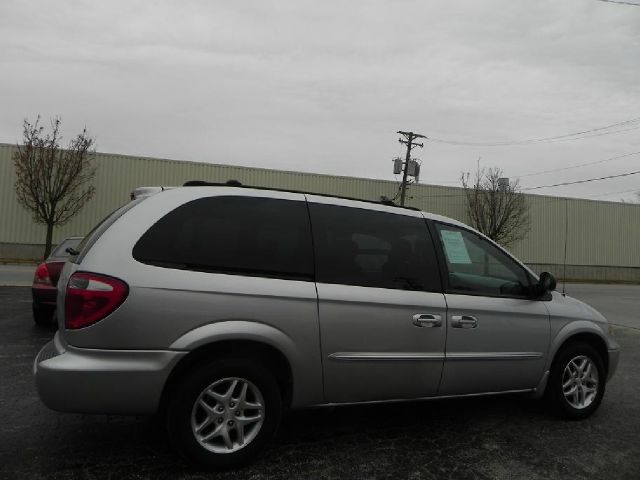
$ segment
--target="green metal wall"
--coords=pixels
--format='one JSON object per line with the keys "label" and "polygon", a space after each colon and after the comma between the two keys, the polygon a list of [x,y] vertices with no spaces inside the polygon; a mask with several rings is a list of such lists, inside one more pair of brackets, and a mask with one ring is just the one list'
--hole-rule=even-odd
{"label": "green metal wall", "polygon": [[[106,154],[96,154],[97,173],[95,182],[97,194],[71,222],[54,230],[54,241],[73,235],[81,235],[87,232],[101,219],[120,205],[128,201],[130,192],[137,186],[162,185],[179,185],[188,180],[200,179],[222,182],[234,178],[245,184],[302,190],[376,200],[382,195],[393,197],[397,190],[397,182],[283,171]],[[530,204],[531,230],[527,238],[513,248],[513,253],[527,263],[540,264],[560,264],[563,260],[565,228],[565,212],[568,220],[568,238],[567,263],[574,265],[640,267],[640,205],[528,195]],[[13,186],[15,179],[12,157],[16,146],[0,143],[0,244],[43,244],[45,235],[45,226],[35,224],[27,211],[17,203]],[[431,212],[467,221],[465,202],[462,188],[424,185],[414,185],[409,192],[409,204]]]}

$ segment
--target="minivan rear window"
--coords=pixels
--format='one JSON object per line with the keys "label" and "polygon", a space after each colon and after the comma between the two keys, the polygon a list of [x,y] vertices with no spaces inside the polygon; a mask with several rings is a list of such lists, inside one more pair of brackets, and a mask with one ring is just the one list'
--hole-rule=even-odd
{"label": "minivan rear window", "polygon": [[240,275],[313,281],[314,277],[313,255],[310,222],[305,202],[265,198],[233,196],[219,196],[198,199],[187,203],[170,212],[151,227],[134,246],[133,257],[140,262],[161,267]]}
{"label": "minivan rear window", "polygon": [[68,259],[73,263],[79,264],[86,255],[90,249],[105,231],[119,218],[125,213],[143,200],[145,198],[138,198],[140,199],[133,200],[120,207],[108,215],[95,226],[82,240],[75,249],[78,253],[77,255],[73,255]]}

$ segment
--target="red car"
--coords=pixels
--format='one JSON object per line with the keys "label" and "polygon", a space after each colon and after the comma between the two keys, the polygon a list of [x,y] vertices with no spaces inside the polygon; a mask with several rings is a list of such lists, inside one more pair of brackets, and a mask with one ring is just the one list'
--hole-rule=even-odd
{"label": "red car", "polygon": [[39,264],[35,272],[32,287],[32,297],[33,301],[32,305],[33,317],[36,324],[40,325],[44,325],[48,324],[52,321],[56,307],[57,284],[62,267],[71,254],[67,250],[76,248],[81,241],[83,237],[69,237],[60,242],[45,261]]}

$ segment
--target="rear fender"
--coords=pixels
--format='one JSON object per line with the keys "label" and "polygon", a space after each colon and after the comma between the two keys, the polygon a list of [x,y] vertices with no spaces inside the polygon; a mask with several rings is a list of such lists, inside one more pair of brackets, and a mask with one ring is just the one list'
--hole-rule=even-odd
{"label": "rear fender", "polygon": [[298,407],[323,403],[322,372],[321,366],[316,364],[305,352],[300,351],[295,343],[288,335],[273,326],[262,323],[243,320],[230,320],[204,325],[186,333],[173,342],[170,347],[172,350],[191,351],[201,347],[223,341],[252,341],[262,343],[270,346],[281,352],[287,360],[291,369],[293,384],[292,400],[291,407]]}

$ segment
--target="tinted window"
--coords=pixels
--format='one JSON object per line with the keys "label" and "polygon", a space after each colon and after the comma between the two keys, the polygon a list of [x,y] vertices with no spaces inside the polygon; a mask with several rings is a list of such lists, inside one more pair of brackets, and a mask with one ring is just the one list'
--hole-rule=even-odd
{"label": "tinted window", "polygon": [[441,291],[440,280],[433,245],[424,219],[396,214],[353,208],[309,203],[313,227],[314,243],[316,250],[316,273],[318,282],[398,289],[433,291]]}
{"label": "tinted window", "polygon": [[506,254],[488,241],[471,231],[445,224],[436,224],[448,271],[448,287],[450,291],[458,293],[468,293],[492,296],[527,296],[529,289],[529,277],[524,269]]}
{"label": "tinted window", "polygon": [[309,220],[305,202],[260,198],[226,196],[204,198],[187,203],[169,213],[149,229],[134,246],[133,255],[138,261],[159,266],[255,276],[313,280],[313,256]]}

